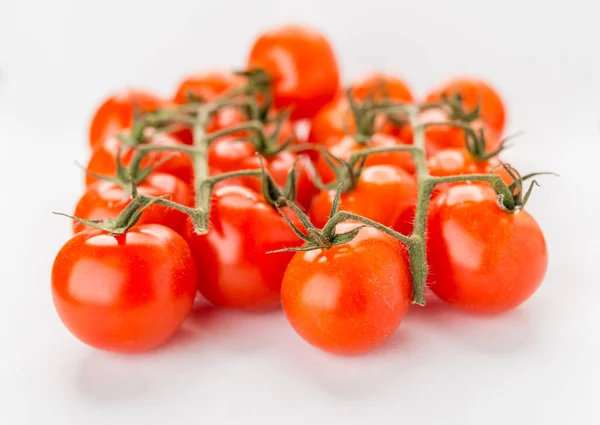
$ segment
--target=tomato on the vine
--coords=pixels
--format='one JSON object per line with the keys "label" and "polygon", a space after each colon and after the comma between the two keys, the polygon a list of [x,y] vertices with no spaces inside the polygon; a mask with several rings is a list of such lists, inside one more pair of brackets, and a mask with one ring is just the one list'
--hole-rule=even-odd
{"label": "tomato on the vine", "polygon": [[469,111],[474,109],[479,103],[480,116],[481,120],[491,127],[492,130],[500,136],[503,132],[505,124],[505,109],[503,101],[497,91],[489,84],[479,79],[462,77],[463,78],[454,78],[444,82],[431,91],[426,97],[426,103],[432,103],[441,101],[443,95],[450,97],[458,94],[461,96],[464,107]]}
{"label": "tomato on the vine", "polygon": [[[283,274],[294,253],[280,253],[268,254],[269,251],[298,246],[302,243],[275,208],[267,204],[259,194],[247,188],[238,186],[225,186],[214,191],[211,212],[211,227],[207,235],[197,235],[189,223],[184,235],[195,257],[198,271],[198,289],[209,301],[218,306],[257,311],[262,311],[277,308],[280,304],[280,290]],[[292,218],[288,208],[284,208]]]}
{"label": "tomato on the vine", "polygon": [[353,97],[359,100],[363,100],[371,98],[377,101],[386,100],[398,102],[404,102],[408,103],[413,101],[413,97],[410,89],[404,80],[394,75],[383,73],[375,72],[366,75],[352,82],[350,86]]}
{"label": "tomato on the vine", "polygon": [[173,97],[174,104],[183,104],[189,102],[191,98],[200,99],[205,102],[209,102],[226,93],[236,88],[243,86],[245,79],[229,70],[221,70],[216,69],[208,71],[202,72],[186,76],[179,84]]}
{"label": "tomato on the vine", "polygon": [[[306,252],[297,252],[290,262],[283,279],[281,297],[283,309],[291,325],[302,338],[314,346],[329,352],[341,354],[358,354],[374,348],[384,342],[397,328],[408,310],[411,300],[411,273],[408,265],[406,249],[402,243],[375,229],[366,227],[360,230],[357,237],[345,244]],[[337,226],[339,232],[347,231],[358,225],[354,223],[343,223]]]}
{"label": "tomato on the vine", "polygon": [[428,218],[427,249],[430,268],[430,289],[444,301],[467,310],[486,313],[496,313],[515,308],[526,300],[536,291],[544,276],[548,261],[546,243],[540,227],[527,211],[522,210],[517,213],[508,213],[499,206],[496,194],[490,186],[462,184],[452,186],[442,192],[431,203]]}
{"label": "tomato on the vine", "polygon": [[[408,210],[414,210],[417,196],[417,185],[414,177],[403,170],[395,167],[384,165],[375,165],[363,169],[354,188],[340,195],[339,209],[360,215],[390,227],[394,225],[399,218],[405,216]],[[316,197],[311,207],[309,216],[313,224],[319,228],[323,227],[328,220],[335,194],[335,190],[323,190]]]}
{"label": "tomato on the vine", "polygon": [[[348,161],[353,153],[368,149],[391,147],[403,144],[401,140],[395,138],[381,133],[376,133],[365,143],[359,143],[354,136],[346,136],[339,141],[328,148],[329,152],[335,156],[344,160]],[[390,165],[404,170],[412,174],[415,170],[414,162],[411,154],[405,151],[397,151],[395,152],[377,153],[369,155],[365,162],[365,166],[378,165]],[[316,163],[317,170],[323,182],[328,183],[335,179],[335,173],[321,154]]]}
{"label": "tomato on the vine", "polygon": [[153,112],[168,105],[168,101],[152,93],[145,91],[133,89],[118,92],[105,99],[95,112],[90,124],[89,133],[89,142],[92,147],[103,141],[106,137],[114,136],[124,130],[132,127],[134,119],[134,111],[141,113]]}
{"label": "tomato on the vine", "polygon": [[163,226],[151,224],[136,226],[123,235],[113,236],[104,231],[96,229],[76,234],[61,249],[55,259],[52,270],[52,294],[55,307],[62,321],[72,334],[88,345],[105,350],[124,352],[141,352],[157,347],[175,334],[191,311],[197,290],[197,281],[195,265],[189,248],[183,237]]}
{"label": "tomato on the vine", "polygon": [[[107,181],[99,181],[90,185],[75,207],[74,216],[86,220],[94,220],[108,218],[116,218],[131,201],[130,197],[126,193],[123,187],[115,183]],[[187,206],[192,206],[192,192],[190,186],[172,175],[160,173],[152,173],[142,182],[137,185],[138,192],[142,194],[157,197],[166,195],[174,202]],[[177,210],[160,205],[151,205],[145,210],[138,223],[154,223],[161,224],[177,232],[181,232],[187,219],[187,215]],[[78,221],[73,221],[73,232],[78,233],[90,227]]]}
{"label": "tomato on the vine", "polygon": [[[252,142],[240,140],[229,137],[225,137],[212,143],[208,151],[208,159],[211,175],[221,174],[240,170],[261,169],[261,159],[257,156],[255,147]],[[265,168],[272,176],[275,182],[280,186],[284,187],[290,171],[294,169],[299,173],[297,180],[297,202],[305,208],[309,207],[315,195],[318,191],[308,170],[310,166],[308,158],[287,151],[283,151],[274,155],[263,158]],[[260,191],[262,181],[255,177],[236,178],[234,182],[239,183],[256,191]],[[293,165],[297,161],[296,167]]]}
{"label": "tomato on the vine", "polygon": [[[90,172],[86,174],[86,186],[90,185],[99,180],[90,173],[92,173],[104,176],[114,177],[117,173],[117,163],[116,159],[121,148],[120,160],[123,166],[128,166],[135,155],[135,148],[126,148],[117,137],[113,136],[105,139],[96,145],[89,160],[86,170]],[[193,180],[193,166],[190,154],[186,152],[173,150],[174,151],[151,151],[145,156],[140,165],[143,167],[153,166],[157,166],[156,171],[176,176],[190,185]],[[181,143],[177,139],[165,133],[157,133],[148,137],[147,143],[154,145],[178,147]]]}
{"label": "tomato on the vine", "polygon": [[311,118],[321,107],[332,99],[338,91],[340,78],[336,58],[329,41],[315,29],[306,26],[296,25],[286,25],[273,28],[262,33],[254,42],[251,48],[247,63],[249,69],[261,69],[267,72],[272,79],[273,83],[272,87],[275,107],[280,108],[292,107],[292,119]]}

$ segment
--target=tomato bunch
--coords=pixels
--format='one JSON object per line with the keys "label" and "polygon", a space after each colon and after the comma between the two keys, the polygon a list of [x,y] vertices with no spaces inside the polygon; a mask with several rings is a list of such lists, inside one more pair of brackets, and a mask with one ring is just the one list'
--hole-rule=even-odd
{"label": "tomato bunch", "polygon": [[[65,326],[81,341],[104,350],[135,352],[153,349],[173,336],[193,310],[194,300],[200,295],[216,306],[256,312],[282,308],[293,329],[310,344],[333,353],[356,355],[380,345],[396,330],[412,304],[424,304],[423,292],[426,285],[442,300],[457,307],[479,313],[499,313],[516,307],[530,297],[541,283],[548,263],[544,235],[532,216],[523,208],[532,191],[525,184],[534,174],[523,176],[497,156],[504,149],[505,106],[494,87],[476,78],[457,78],[446,81],[422,97],[415,96],[401,77],[374,71],[342,88],[336,56],[328,39],[314,28],[287,24],[261,33],[251,45],[245,69],[235,71],[213,69],[184,77],[170,98],[134,88],[112,94],[98,107],[90,123],[89,142],[92,152],[86,168],[86,190],[77,203],[73,217],[73,236],[58,252],[52,270],[52,295],[56,309]],[[301,122],[311,125],[308,140],[301,144],[295,130]]]}

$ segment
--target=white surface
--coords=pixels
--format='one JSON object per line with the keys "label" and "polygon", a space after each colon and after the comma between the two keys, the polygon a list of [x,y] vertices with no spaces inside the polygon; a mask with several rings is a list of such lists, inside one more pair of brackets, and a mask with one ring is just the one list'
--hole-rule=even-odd
{"label": "white surface", "polygon": [[[333,1],[173,1],[153,7],[149,1],[4,1],[0,7],[0,128],[1,152],[2,294],[0,313],[0,424],[105,424],[250,423],[273,424],[585,424],[600,423],[596,406],[600,388],[600,303],[598,185],[586,182],[597,170],[600,139],[600,28],[592,1],[572,0],[568,2],[455,0],[451,1],[371,1],[355,6]],[[69,222],[50,214],[50,210],[70,211],[82,188],[82,177],[72,160],[85,160],[85,130],[92,108],[109,90],[131,84],[153,88],[167,95],[181,74],[210,66],[241,66],[250,38],[265,26],[292,20],[309,22],[325,30],[335,44],[346,80],[375,67],[403,74],[420,94],[448,75],[467,72],[486,76],[502,90],[510,109],[511,130],[527,130],[508,157],[522,170],[555,170],[562,178],[544,178],[529,207],[547,234],[551,261],[545,283],[531,301],[509,315],[489,319],[465,316],[440,306],[412,309],[397,333],[382,349],[360,358],[342,358],[320,353],[297,338],[280,312],[266,315],[247,315],[211,310],[197,311],[174,341],[158,351],[137,357],[106,354],[81,345],[63,328],[53,309],[49,291],[49,272],[55,253],[69,236]]]}

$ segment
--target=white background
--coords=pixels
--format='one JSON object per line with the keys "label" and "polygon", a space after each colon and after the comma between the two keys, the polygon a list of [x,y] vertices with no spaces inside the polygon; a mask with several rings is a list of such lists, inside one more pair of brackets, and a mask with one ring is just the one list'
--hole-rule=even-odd
{"label": "white background", "polygon": [[[0,424],[175,424],[179,423],[344,424],[600,424],[597,402],[600,391],[600,341],[599,216],[597,172],[600,137],[600,29],[593,1],[548,2],[519,0],[385,1],[223,1],[15,1],[0,2],[0,214],[1,231],[0,372]],[[507,158],[523,171],[554,170],[562,176],[544,178],[529,207],[547,235],[550,258],[548,274],[539,292],[517,311],[495,318],[468,317],[435,303],[426,309],[413,308],[396,334],[382,349],[358,358],[333,357],[313,349],[295,335],[280,312],[264,315],[249,315],[205,309],[195,313],[172,343],[154,352],[135,356],[108,354],[83,346],[67,333],[54,313],[49,290],[49,273],[55,253],[71,234],[69,221],[50,215],[50,210],[70,211],[82,189],[82,175],[72,162],[87,158],[86,124],[95,106],[109,91],[129,85],[147,87],[169,95],[181,74],[216,66],[241,66],[253,35],[266,26],[289,21],[308,22],[324,30],[336,47],[346,81],[372,69],[385,69],[405,76],[419,95],[447,76],[464,73],[486,76],[502,91],[510,110],[510,131],[525,130]]]}

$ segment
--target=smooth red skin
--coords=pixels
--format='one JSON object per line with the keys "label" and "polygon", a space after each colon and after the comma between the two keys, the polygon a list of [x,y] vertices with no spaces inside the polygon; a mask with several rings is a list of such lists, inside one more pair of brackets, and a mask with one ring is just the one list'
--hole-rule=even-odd
{"label": "smooth red skin", "polygon": [[[123,165],[128,166],[135,154],[135,149],[123,148],[123,143],[113,136],[96,145],[86,168],[89,172],[105,176],[116,176],[117,171],[116,157],[122,147],[120,159]],[[155,151],[147,154],[141,164],[142,168],[163,162],[156,169],[156,171],[172,175],[179,178],[188,184],[192,184],[193,180],[193,164],[189,153],[178,151]],[[147,143],[163,146],[174,146],[181,145],[180,141],[173,137],[163,133],[158,133],[150,137]],[[85,182],[88,187],[99,180],[87,172]]]}
{"label": "smooth red skin", "polygon": [[63,323],[73,335],[83,342],[98,349],[122,352],[143,352],[157,347],[173,336],[191,311],[197,289],[197,280],[195,266],[188,244],[178,234],[163,226],[150,224],[136,226],[121,236],[112,236],[100,230],[94,229],[74,235],[61,249],[55,259],[52,270],[52,294],[55,307]]}
{"label": "smooth red skin", "polygon": [[[372,228],[363,228],[355,239],[348,243],[327,249],[295,253],[283,277],[281,297],[283,308],[288,320],[297,333],[310,344],[328,352],[339,354],[357,354],[369,351],[384,342],[398,327],[409,308],[411,296],[411,277],[405,248],[400,242]],[[347,231],[356,226],[351,222],[339,226],[339,232]]]}
{"label": "smooth red skin", "polygon": [[442,98],[442,94],[449,96],[460,94],[462,97],[467,110],[473,110],[479,102],[480,108],[480,118],[491,127],[494,131],[500,135],[502,134],[505,126],[505,106],[498,92],[489,84],[484,81],[474,78],[459,77],[448,80],[433,89],[426,97],[426,103],[439,102]]}
{"label": "smooth red skin", "polygon": [[363,100],[371,97],[375,100],[380,100],[387,99],[395,101],[413,102],[413,96],[410,89],[404,80],[396,76],[380,72],[372,72],[352,82],[350,86],[353,96],[359,100]]}
{"label": "smooth red skin", "polygon": [[179,84],[173,97],[173,102],[177,104],[183,104],[189,102],[189,95],[209,101],[213,100],[219,96],[235,88],[240,87],[245,83],[245,79],[229,70],[214,69],[212,70],[196,73],[185,77]]}
{"label": "smooth red skin", "polygon": [[[398,168],[384,165],[368,166],[362,171],[355,188],[341,195],[339,209],[360,215],[378,222],[386,226],[393,226],[399,218],[405,214],[407,210],[414,209],[416,205],[417,191],[417,185],[413,176]],[[335,191],[323,190],[316,197],[311,207],[309,216],[313,224],[320,228],[324,226],[328,220],[335,195]]]}
{"label": "smooth red skin", "polygon": [[[459,128],[446,125],[438,125],[425,128],[425,146],[427,155],[431,156],[443,149],[454,148],[465,148],[466,144],[465,133],[464,129]],[[478,136],[481,130],[483,130],[487,151],[493,151],[499,147],[501,143],[500,134],[495,131],[482,120],[478,119],[470,123],[471,126]],[[431,109],[422,112],[419,117],[420,123],[435,122],[446,122],[450,120],[443,111],[436,109]],[[407,140],[412,141],[412,129],[408,126],[403,128],[402,140]]]}
{"label": "smooth red skin", "polygon": [[295,120],[299,119],[312,118],[323,105],[332,100],[338,90],[340,82],[338,66],[334,52],[328,40],[315,29],[300,25],[283,25],[264,32],[253,42],[247,62],[248,69],[260,68],[266,71],[273,80],[273,89],[274,105],[277,109],[292,107],[291,118]]}
{"label": "smooth red skin", "polygon": [[[267,254],[268,251],[299,246],[302,242],[293,232],[276,209],[266,204],[259,194],[247,188],[236,186],[227,186],[214,191],[209,233],[205,235],[195,234],[190,223],[184,236],[188,242],[196,261],[198,272],[198,289],[213,304],[223,307],[255,311],[263,311],[277,308],[280,304],[280,291],[283,274],[294,253]],[[291,211],[286,207],[285,210],[298,227],[300,224]]]}
{"label": "smooth red skin", "polygon": [[105,99],[95,112],[90,123],[89,134],[89,141],[92,148],[107,138],[116,135],[122,131],[131,127],[133,123],[133,112],[135,108],[142,112],[151,112],[168,105],[168,101],[152,93],[146,91],[134,89],[128,89],[116,93]]}
{"label": "smooth red skin", "polygon": [[[212,143],[208,151],[208,159],[211,175],[216,175],[233,171],[257,169],[261,168],[260,160],[252,143],[227,137]],[[318,191],[307,169],[309,159],[302,156],[299,157],[293,153],[285,151],[270,157],[263,157],[265,167],[279,186],[284,187],[290,171],[294,168],[294,163],[298,157],[297,170],[301,170],[297,180],[297,203],[308,209],[314,197]],[[261,190],[261,180],[256,177],[235,178],[235,182],[258,192]]]}
{"label": "smooth red skin", "polygon": [[[368,145],[357,143],[353,136],[346,136],[337,143],[330,146],[328,149],[330,153],[337,157],[348,161],[353,153],[361,151],[370,148],[376,148],[396,146],[404,144],[400,140],[387,135],[376,133],[371,138]],[[364,166],[381,165],[390,165],[404,170],[412,174],[415,170],[414,160],[409,152],[388,152],[369,155]],[[335,174],[321,154],[316,162],[316,169],[324,183],[328,183],[335,180]]]}
{"label": "smooth red skin", "polygon": [[356,130],[356,124],[349,107],[347,99],[343,97],[338,97],[324,106],[319,111],[312,119],[307,142],[328,147],[336,143],[340,140],[347,134],[353,134]]}
{"label": "smooth red skin", "polygon": [[[89,186],[75,207],[74,216],[83,219],[90,220],[108,218],[116,218],[131,201],[126,195],[122,187],[114,183],[106,181],[99,181]],[[137,186],[139,193],[155,197],[167,195],[173,202],[192,207],[192,192],[188,185],[181,180],[169,174],[153,173]],[[161,224],[179,233],[183,230],[187,217],[185,213],[159,205],[152,205],[143,212],[138,224],[152,223]],[[73,232],[77,233],[91,228],[90,227],[74,220],[73,225]]]}
{"label": "smooth red skin", "polygon": [[462,184],[451,187],[439,194],[432,203],[429,209],[427,246],[430,269],[430,289],[443,300],[462,309],[483,313],[499,313],[515,308],[529,298],[541,284],[546,271],[548,261],[546,244],[542,231],[529,213],[524,211],[514,214],[505,212],[498,206],[495,193],[491,188],[479,185]]}

